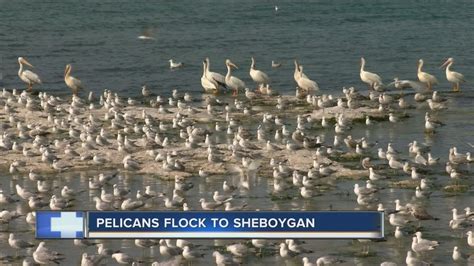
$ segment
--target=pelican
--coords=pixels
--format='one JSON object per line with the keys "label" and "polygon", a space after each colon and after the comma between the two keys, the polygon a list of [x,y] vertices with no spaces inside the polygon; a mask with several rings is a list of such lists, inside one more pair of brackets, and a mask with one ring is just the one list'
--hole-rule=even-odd
{"label": "pelican", "polygon": [[207,73],[207,62],[205,61],[203,61],[203,73],[201,79],[201,84],[205,92],[208,92],[217,93],[218,89],[218,85],[216,81],[213,79],[208,78]]}
{"label": "pelican", "polygon": [[206,76],[209,80],[213,80],[216,81],[219,86],[224,87],[226,86],[225,77],[225,76],[219,73],[213,72],[210,71],[210,61],[208,57],[207,56],[205,60],[206,62]]}
{"label": "pelican", "polygon": [[418,72],[417,74],[419,81],[427,85],[429,90],[431,90],[433,85],[439,84],[438,83],[437,78],[432,75],[422,71],[422,68],[424,64],[424,61],[421,59],[419,59],[418,66]]}
{"label": "pelican", "polygon": [[369,85],[369,89],[370,88],[375,90],[375,87],[383,84],[380,76],[376,74],[371,72],[365,71],[365,66],[366,62],[364,58],[362,57],[361,56],[361,61],[360,76],[361,80],[365,83]]}
{"label": "pelican", "polygon": [[67,64],[65,69],[64,76],[64,80],[66,84],[72,91],[74,95],[78,95],[77,94],[80,89],[82,89],[82,84],[80,80],[70,75],[72,68],[71,64]]}
{"label": "pelican", "polygon": [[255,69],[255,61],[254,57],[251,57],[251,64],[249,74],[253,81],[260,87],[262,87],[270,83],[270,80],[267,74],[262,71]]}
{"label": "pelican", "polygon": [[29,70],[24,70],[23,68],[23,64],[24,64],[33,68],[33,64],[32,66],[27,60],[22,57],[19,57],[18,60],[20,67],[18,72],[18,76],[19,76],[21,80],[28,84],[28,89],[26,90],[31,91],[33,86],[33,85],[42,83],[38,75],[33,72]]}
{"label": "pelican", "polygon": [[311,91],[319,90],[318,84],[314,81],[308,78],[303,72],[303,66],[299,66],[299,76],[297,80],[298,87],[308,92]]}
{"label": "pelican", "polygon": [[304,73],[300,73],[300,69],[299,64],[295,59],[294,61],[295,68],[294,73],[294,79],[296,83],[298,83],[298,79],[301,77],[308,78]]}
{"label": "pelican", "polygon": [[232,62],[228,59],[225,61],[227,68],[227,73],[225,77],[225,81],[226,85],[227,86],[232,89],[233,89],[233,96],[235,96],[238,94],[238,90],[241,89],[245,89],[245,83],[241,80],[236,77],[232,76],[232,68],[234,68],[238,69],[238,67]]}
{"label": "pelican", "polygon": [[454,61],[453,57],[449,58],[442,64],[440,68],[445,67],[446,67],[446,77],[449,82],[453,83],[453,91],[458,92],[460,91],[460,83],[465,82],[464,75],[458,72],[452,71],[451,71],[450,67],[453,65]]}

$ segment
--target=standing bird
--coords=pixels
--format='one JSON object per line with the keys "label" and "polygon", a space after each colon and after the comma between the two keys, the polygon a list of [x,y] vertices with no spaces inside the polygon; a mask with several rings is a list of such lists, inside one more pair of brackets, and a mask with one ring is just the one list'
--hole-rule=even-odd
{"label": "standing bird", "polygon": [[303,72],[303,66],[299,65],[299,72],[296,81],[298,85],[298,87],[306,91],[307,92],[320,90],[318,84],[314,81],[308,78]]}
{"label": "standing bird", "polygon": [[65,69],[64,76],[64,80],[67,86],[71,89],[73,94],[76,95],[77,95],[79,90],[83,88],[80,80],[70,75],[72,68],[71,64],[67,64]]}
{"label": "standing bird", "polygon": [[439,84],[438,83],[438,81],[435,76],[432,75],[428,73],[422,71],[422,68],[424,64],[424,61],[421,59],[419,59],[418,64],[418,70],[417,74],[419,81],[427,85],[429,90],[431,90],[433,85]]}
{"label": "standing bird", "polygon": [[206,77],[210,80],[212,80],[216,82],[220,87],[225,88],[226,86],[225,76],[219,73],[210,71],[210,60],[207,56],[205,60],[206,64]]}
{"label": "standing bird", "polygon": [[18,73],[18,75],[22,81],[23,81],[28,84],[28,86],[27,90],[31,92],[33,85],[38,84],[42,84],[42,82],[37,74],[29,70],[24,70],[23,68],[23,64],[24,64],[33,68],[33,64],[32,66],[27,60],[22,57],[18,57],[18,62],[20,66]]}
{"label": "standing bird", "polygon": [[208,76],[207,73],[207,62],[205,61],[203,61],[203,73],[201,79],[201,84],[203,88],[206,93],[217,93],[218,91],[219,84],[213,79]]}
{"label": "standing bird", "polygon": [[245,89],[246,86],[244,82],[236,77],[232,75],[232,68],[234,68],[238,69],[238,67],[232,62],[228,59],[225,61],[227,68],[227,73],[225,77],[225,82],[227,87],[231,88],[233,91],[233,96],[237,96],[239,89]]}
{"label": "standing bird", "polygon": [[382,80],[380,76],[376,74],[371,72],[365,71],[365,66],[366,62],[364,58],[362,56],[361,58],[360,77],[361,79],[364,83],[368,84],[370,89],[375,89],[377,85],[378,86],[383,85]]}
{"label": "standing bird", "polygon": [[251,57],[251,64],[249,74],[253,81],[260,87],[262,87],[268,85],[270,82],[270,80],[267,74],[260,70],[257,70],[255,67],[255,61],[254,57]]}
{"label": "standing bird", "polygon": [[453,88],[451,89],[455,92],[459,92],[460,90],[460,83],[465,82],[464,75],[458,72],[453,71],[452,72],[450,68],[454,62],[454,60],[451,56],[451,58],[449,58],[442,64],[440,68],[445,67],[446,67],[446,77],[449,82],[453,83]]}

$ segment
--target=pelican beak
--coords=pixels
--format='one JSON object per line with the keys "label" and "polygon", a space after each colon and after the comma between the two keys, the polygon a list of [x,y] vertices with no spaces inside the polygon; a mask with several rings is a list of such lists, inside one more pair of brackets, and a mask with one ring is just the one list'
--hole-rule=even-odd
{"label": "pelican beak", "polygon": [[439,68],[442,68],[448,66],[446,65],[452,61],[449,59],[445,61]]}
{"label": "pelican beak", "polygon": [[27,59],[22,59],[22,63],[33,68],[35,67],[26,60]]}
{"label": "pelican beak", "polygon": [[70,66],[71,65],[67,64],[64,71],[64,75],[66,75],[70,67]]}
{"label": "pelican beak", "polygon": [[233,64],[235,63],[229,62],[229,65],[237,69],[238,69],[237,65]]}

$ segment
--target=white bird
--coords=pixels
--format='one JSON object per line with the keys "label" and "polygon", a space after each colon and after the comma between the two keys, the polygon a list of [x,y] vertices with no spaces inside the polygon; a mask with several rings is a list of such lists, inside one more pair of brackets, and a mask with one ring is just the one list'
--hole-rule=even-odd
{"label": "white bird", "polygon": [[474,247],[474,236],[473,231],[469,231],[466,233],[467,237],[467,242],[470,247]]}
{"label": "white bird", "polygon": [[260,70],[258,70],[254,67],[256,66],[254,57],[251,57],[251,64],[249,74],[253,81],[260,87],[262,87],[268,85],[270,82],[270,80],[267,74]]}
{"label": "white bird", "polygon": [[120,253],[113,253],[111,257],[116,260],[117,263],[120,264],[127,265],[131,265],[135,260],[131,257],[128,254],[119,252]]}
{"label": "white bird", "polygon": [[273,67],[271,68],[277,68],[281,67],[282,64],[280,63],[278,63],[272,60],[271,66]]}
{"label": "white bird", "polygon": [[71,89],[73,94],[76,95],[77,95],[79,90],[83,88],[80,80],[70,75],[72,68],[71,64],[67,64],[65,69],[64,76],[64,80],[67,86]]}
{"label": "white bird", "polygon": [[24,64],[28,66],[33,67],[27,60],[22,57],[18,57],[18,62],[20,66],[18,73],[18,75],[22,81],[23,81],[28,84],[28,89],[26,90],[31,91],[34,84],[42,84],[42,82],[37,74],[29,70],[24,70],[23,65]]}
{"label": "white bird", "polygon": [[225,76],[219,73],[210,71],[210,60],[207,56],[205,60],[206,64],[206,77],[209,79],[214,81],[218,83],[220,87],[225,87],[226,85]]}
{"label": "white bird", "polygon": [[201,77],[201,85],[206,93],[212,92],[213,93],[217,93],[218,91],[219,84],[213,79],[208,77],[207,72],[207,62],[205,61],[203,61],[203,73]]}
{"label": "white bird", "polygon": [[37,248],[33,253],[33,259],[34,259],[36,263],[43,264],[53,264],[51,263],[59,264],[61,259],[65,259],[58,252],[52,251],[45,247],[45,242],[40,242]]}
{"label": "white bird", "polygon": [[365,71],[365,66],[366,62],[364,58],[362,56],[361,58],[360,77],[363,82],[369,85],[369,88],[375,90],[375,87],[383,84],[380,76],[376,74],[371,72]]}
{"label": "white bird", "polygon": [[225,62],[225,63],[227,67],[227,73],[225,77],[225,80],[226,86],[233,90],[233,96],[237,95],[240,88],[242,90],[246,88],[246,87],[245,83],[241,80],[234,76],[232,76],[232,68],[234,68],[238,69],[238,67],[232,62],[228,59]]}
{"label": "white bird", "polygon": [[419,90],[426,89],[426,85],[425,84],[418,81],[406,80],[401,80],[397,77],[395,77],[393,82],[389,83],[387,86],[387,87],[391,87],[392,86],[397,89],[402,90],[408,88],[412,88],[416,90]]}
{"label": "white bird", "polygon": [[307,92],[313,91],[317,91],[320,89],[319,88],[318,84],[314,81],[308,78],[303,72],[303,66],[300,65],[299,68],[299,73],[298,73],[296,81],[298,85],[298,87],[306,91]]}
{"label": "white bird", "polygon": [[172,59],[167,60],[169,61],[170,69],[175,69],[180,68],[184,66],[184,63],[180,62],[174,62],[174,60]]}
{"label": "white bird", "polygon": [[247,254],[248,250],[248,249],[245,245],[238,243],[237,244],[233,244],[226,247],[226,250],[231,253],[235,256],[239,257],[243,257]]}
{"label": "white bird", "polygon": [[16,238],[15,237],[13,233],[10,233],[9,235],[8,242],[11,247],[17,249],[25,249],[30,248],[35,246],[35,245],[24,240]]}
{"label": "white bird", "polygon": [[463,74],[451,70],[450,68],[453,64],[455,60],[451,57],[450,57],[442,64],[440,68],[445,67],[446,67],[446,77],[449,82],[453,83],[453,87],[452,90],[456,92],[460,92],[460,83],[462,83],[466,81]]}
{"label": "white bird", "polygon": [[418,253],[422,253],[422,252],[434,250],[436,246],[434,246],[429,243],[425,242],[418,242],[418,240],[416,236],[415,235],[412,239],[411,249],[415,252]]}
{"label": "white bird", "polygon": [[438,81],[435,76],[432,75],[428,73],[422,71],[422,68],[424,64],[424,61],[421,59],[419,59],[418,64],[418,70],[417,74],[419,81],[427,85],[428,89],[431,90],[433,85],[434,85],[438,84]]}

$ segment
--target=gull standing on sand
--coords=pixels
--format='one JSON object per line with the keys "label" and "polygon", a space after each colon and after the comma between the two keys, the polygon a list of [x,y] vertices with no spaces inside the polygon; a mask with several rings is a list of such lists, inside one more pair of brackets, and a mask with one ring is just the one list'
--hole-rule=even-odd
{"label": "gull standing on sand", "polygon": [[37,74],[29,70],[24,70],[24,64],[33,68],[33,65],[32,65],[25,59],[22,57],[18,57],[18,62],[20,66],[18,73],[18,75],[23,82],[27,83],[28,86],[27,91],[31,91],[34,84],[42,84],[42,82]]}
{"label": "gull standing on sand", "polygon": [[25,249],[30,248],[35,246],[35,245],[24,240],[16,238],[15,237],[13,233],[10,233],[9,235],[8,242],[11,247],[17,249]]}
{"label": "gull standing on sand", "polygon": [[36,263],[43,264],[49,264],[53,263],[58,264],[61,262],[59,261],[65,258],[60,254],[58,252],[52,251],[45,247],[45,242],[40,242],[37,248],[33,253],[33,259],[34,259]]}

